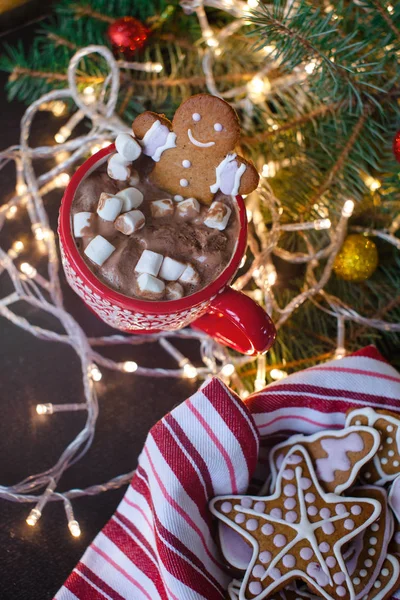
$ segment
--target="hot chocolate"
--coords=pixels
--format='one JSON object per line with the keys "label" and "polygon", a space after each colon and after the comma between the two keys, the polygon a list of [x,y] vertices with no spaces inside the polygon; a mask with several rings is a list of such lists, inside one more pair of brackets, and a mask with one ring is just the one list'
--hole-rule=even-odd
{"label": "hot chocolate", "polygon": [[72,217],[75,240],[84,260],[98,278],[112,288],[127,296],[148,300],[174,300],[193,294],[216,279],[229,263],[234,252],[239,232],[239,223],[235,195],[249,193],[256,188],[259,178],[254,166],[234,152],[240,133],[239,121],[235,112],[225,101],[213,96],[201,94],[191,97],[180,106],[171,122],[162,115],[146,112],[136,118],[132,126],[134,136],[123,132],[116,137],[116,151],[108,160],[107,168],[104,164],[87,177],[78,188],[72,208]]}
{"label": "hot chocolate", "polygon": [[[141,176],[135,173],[125,182],[112,179],[107,173],[106,164],[99,168],[86,178],[78,188],[72,208],[75,241],[87,265],[103,283],[123,294],[149,300],[170,300],[189,295],[206,286],[218,276],[228,264],[233,253],[238,235],[238,222],[234,198],[218,192],[211,207],[202,205],[194,199],[188,199],[178,202],[174,201],[172,195],[156,187],[147,177],[153,166],[151,159],[142,156],[133,164]],[[108,243],[96,244],[99,235]],[[161,282],[158,286],[153,278]]]}

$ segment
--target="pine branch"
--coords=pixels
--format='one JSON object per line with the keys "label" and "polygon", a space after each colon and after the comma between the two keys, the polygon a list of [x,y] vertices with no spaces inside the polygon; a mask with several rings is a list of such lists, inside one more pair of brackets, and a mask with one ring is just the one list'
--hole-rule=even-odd
{"label": "pine branch", "polygon": [[382,6],[380,0],[369,0],[371,4],[375,7],[387,24],[395,36],[398,42],[400,42],[400,30],[396,26],[389,14],[386,8]]}
{"label": "pine branch", "polygon": [[362,113],[358,119],[346,144],[328,173],[323,182],[319,187],[316,192],[308,202],[308,206],[314,205],[329,188],[331,186],[332,182],[342,169],[346,160],[360,135],[366,122],[374,107],[375,106],[370,103],[364,106]]}
{"label": "pine branch", "polygon": [[292,120],[272,130],[256,134],[252,136],[241,136],[241,142],[246,144],[260,143],[272,137],[279,135],[284,132],[299,127],[304,124],[328,113],[331,113],[345,106],[343,103],[334,103],[327,105],[323,105],[315,109],[310,112]]}
{"label": "pine branch", "polygon": [[100,13],[97,11],[93,10],[90,6],[86,5],[87,6],[81,6],[77,4],[72,4],[71,8],[75,13],[77,17],[89,17],[95,19],[99,21],[105,22],[110,24],[114,22],[116,19],[107,15]]}
{"label": "pine branch", "polygon": [[[39,71],[34,70],[17,66],[13,70],[10,76],[9,80],[14,81],[21,76],[27,76],[35,78],[40,78],[45,80],[48,82],[57,81],[61,81],[66,82],[68,78],[67,74],[51,72]],[[77,76],[77,82],[98,84],[103,82],[105,78],[104,77],[88,76]]]}

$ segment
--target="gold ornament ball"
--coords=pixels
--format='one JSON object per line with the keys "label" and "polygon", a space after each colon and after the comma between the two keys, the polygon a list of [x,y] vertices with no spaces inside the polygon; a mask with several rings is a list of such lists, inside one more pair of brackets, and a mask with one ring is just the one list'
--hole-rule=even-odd
{"label": "gold ornament ball", "polygon": [[346,237],[341,249],[337,255],[334,262],[333,269],[337,276],[347,281],[360,282],[368,279],[374,272],[378,265],[378,255],[377,248],[374,242],[361,234],[351,234]]}

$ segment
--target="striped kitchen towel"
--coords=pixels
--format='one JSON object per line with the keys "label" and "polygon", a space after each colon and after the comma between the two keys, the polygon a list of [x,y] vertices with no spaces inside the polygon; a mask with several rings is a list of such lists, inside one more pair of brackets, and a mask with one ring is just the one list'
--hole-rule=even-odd
{"label": "striped kitchen towel", "polygon": [[156,424],[151,430],[139,459],[138,469],[122,501],[110,521],[95,539],[56,596],[56,600],[221,600],[232,577],[226,574],[214,539],[215,527],[208,509],[208,500],[217,494],[244,493],[248,487],[264,483],[268,474],[266,455],[271,444],[293,432],[313,433],[324,428],[339,428],[343,426],[347,408],[359,406],[375,406],[400,412],[400,374],[385,361],[373,347],[368,347],[354,355],[307,369],[272,384],[247,399],[246,405],[219,380],[213,380]]}

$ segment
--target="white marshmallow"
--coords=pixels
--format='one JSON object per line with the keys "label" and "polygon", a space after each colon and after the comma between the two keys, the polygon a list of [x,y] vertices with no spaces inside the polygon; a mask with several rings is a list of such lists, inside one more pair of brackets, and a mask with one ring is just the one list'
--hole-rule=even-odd
{"label": "white marshmallow", "polygon": [[115,224],[115,228],[122,233],[126,235],[129,235],[141,229],[145,224],[145,217],[143,213],[139,210],[134,210],[125,213],[121,215],[116,219]]}
{"label": "white marshmallow", "polygon": [[118,215],[120,214],[122,206],[122,200],[119,198],[110,194],[103,192],[100,196],[97,208],[97,213],[103,220],[107,221],[114,222]]}
{"label": "white marshmallow", "polygon": [[205,218],[204,223],[207,227],[220,230],[221,231],[225,229],[226,227],[232,211],[230,207],[223,203],[218,201],[214,201],[211,205],[207,213],[206,220]]}
{"label": "white marshmallow", "polygon": [[199,214],[200,210],[200,205],[196,198],[189,198],[178,203],[177,208],[178,215],[184,218],[195,218]]}
{"label": "white marshmallow", "polygon": [[121,181],[126,181],[130,178],[131,174],[131,167],[130,162],[123,159],[118,153],[112,155],[108,161],[107,172],[109,176],[113,179]]}
{"label": "white marshmallow", "polygon": [[129,187],[117,192],[116,196],[122,200],[122,207],[121,212],[127,212],[133,209],[137,208],[142,204],[143,200],[143,193],[135,187]]}
{"label": "white marshmallow", "polygon": [[124,160],[129,161],[134,161],[138,159],[141,153],[141,148],[139,144],[130,134],[126,133],[120,133],[116,138],[115,143],[116,149],[118,153]]}
{"label": "white marshmallow", "polygon": [[83,236],[83,230],[88,227],[90,227],[91,218],[93,213],[89,212],[80,212],[73,215],[73,226],[74,236],[78,238]]}
{"label": "white marshmallow", "polygon": [[199,275],[195,269],[193,268],[191,264],[187,264],[185,269],[179,279],[181,282],[194,285],[199,283],[200,279]]}
{"label": "white marshmallow", "polygon": [[148,250],[144,250],[141,255],[135,268],[135,271],[139,273],[146,273],[155,276],[157,276],[160,270],[163,259],[162,255],[152,251]]}
{"label": "white marshmallow", "polygon": [[146,273],[141,273],[137,278],[138,295],[148,299],[156,300],[161,298],[164,292],[165,288],[164,282],[151,275]]}
{"label": "white marshmallow", "polygon": [[154,218],[159,218],[168,216],[172,216],[174,212],[174,206],[172,200],[168,199],[162,199],[151,202],[150,206],[151,210],[151,213]]}
{"label": "white marshmallow", "polygon": [[84,252],[89,259],[93,262],[99,266],[102,266],[107,259],[111,256],[115,249],[115,247],[103,237],[100,235],[98,235],[94,238],[93,238],[85,249]]}
{"label": "white marshmallow", "polygon": [[182,275],[186,268],[186,264],[180,262],[169,257],[165,257],[163,261],[159,275],[161,278],[167,281],[177,281]]}
{"label": "white marshmallow", "polygon": [[182,286],[182,285],[177,282],[171,282],[173,283],[168,283],[165,288],[166,298],[168,300],[176,300],[182,298],[184,295],[184,290]]}

